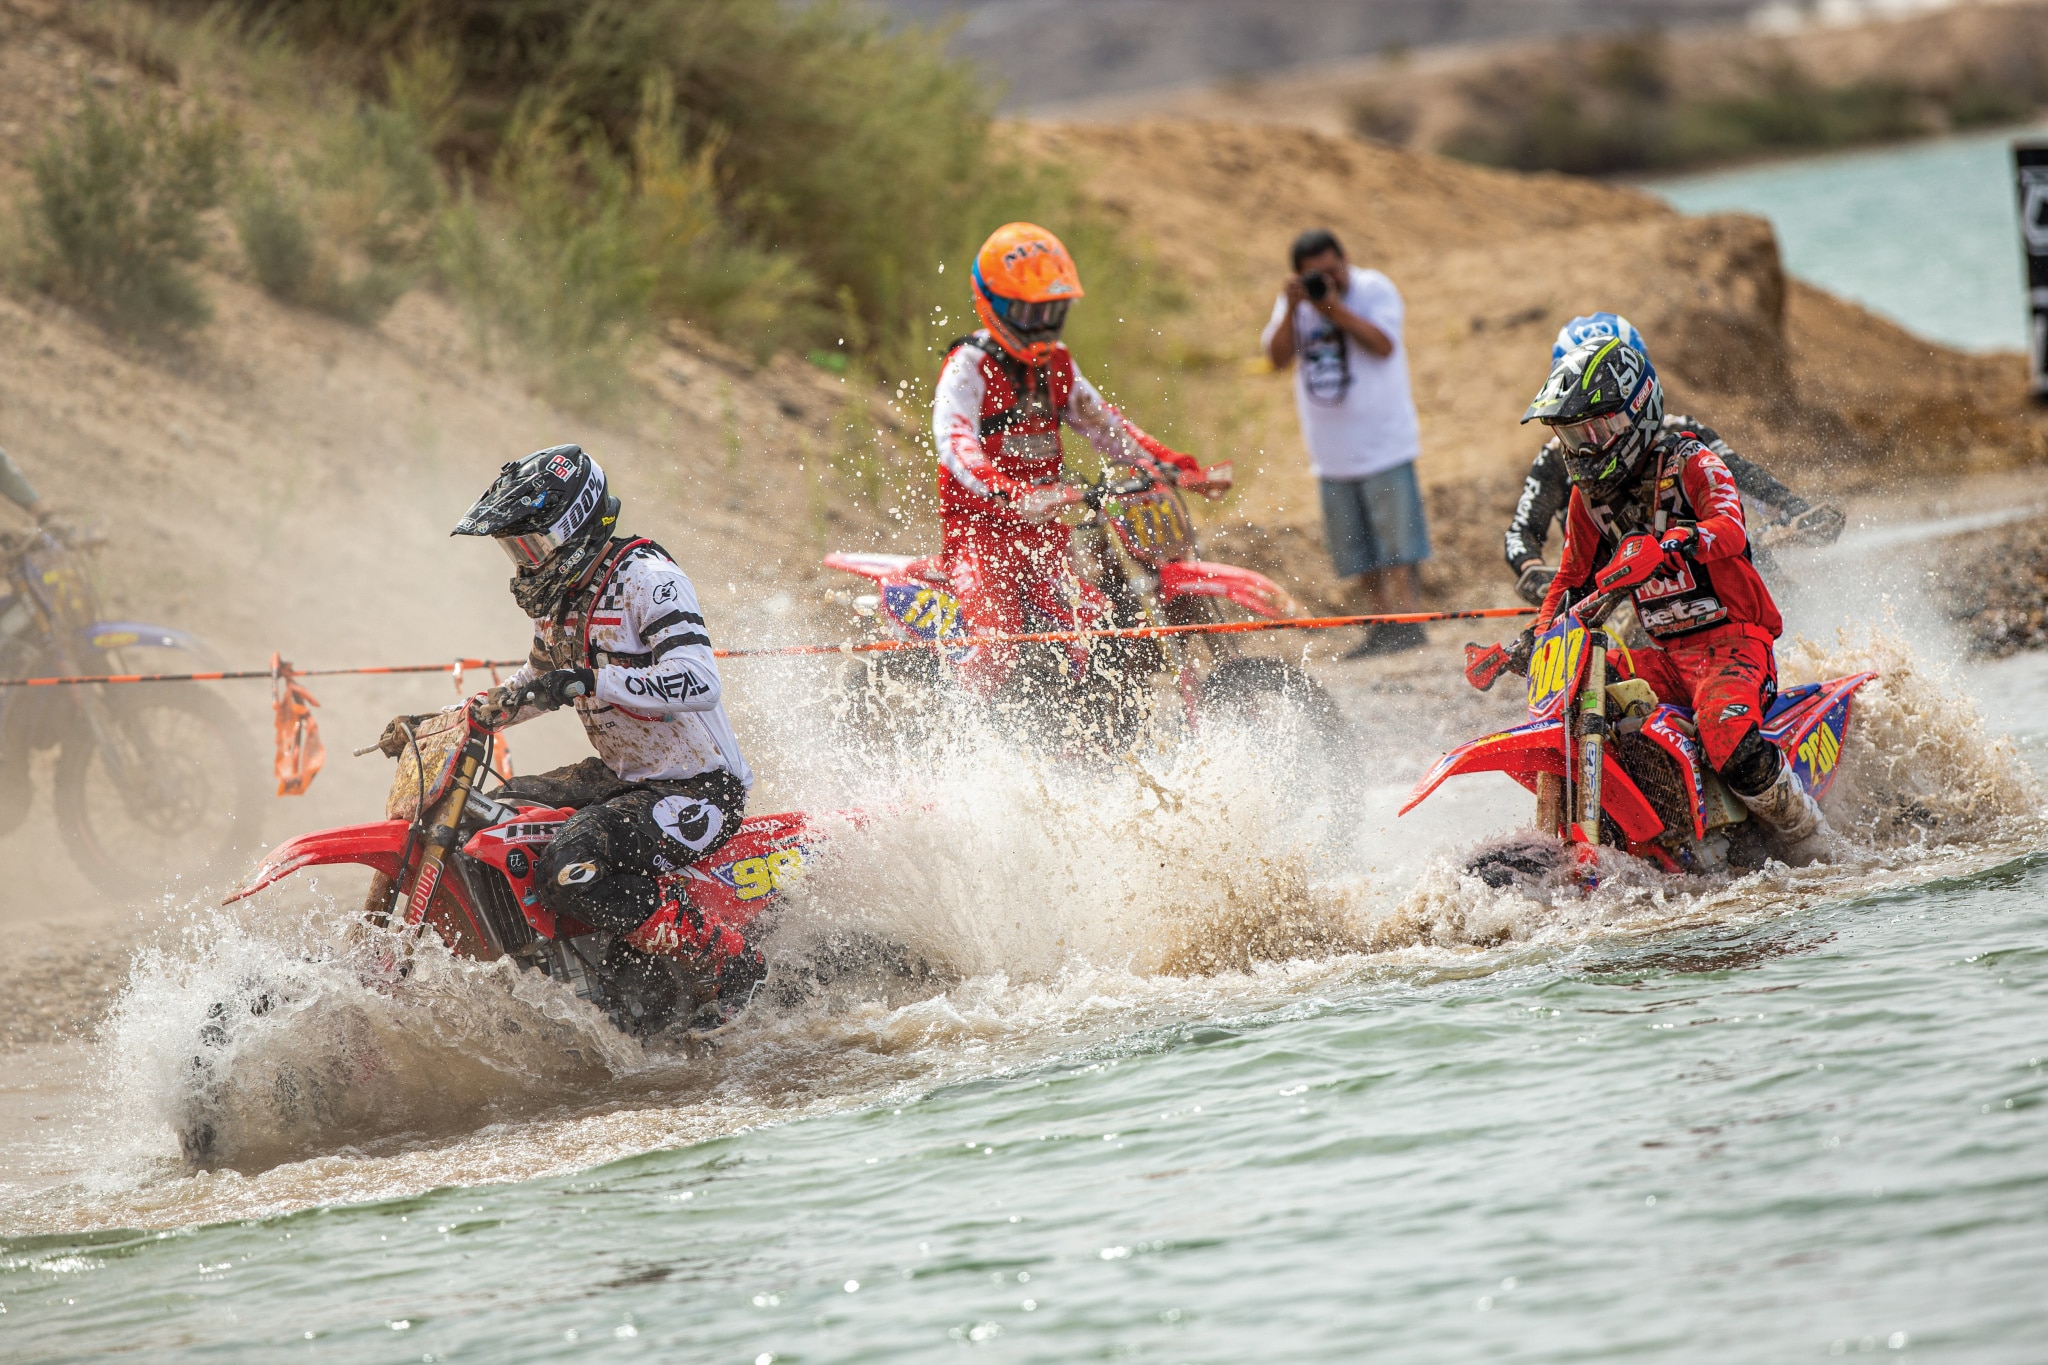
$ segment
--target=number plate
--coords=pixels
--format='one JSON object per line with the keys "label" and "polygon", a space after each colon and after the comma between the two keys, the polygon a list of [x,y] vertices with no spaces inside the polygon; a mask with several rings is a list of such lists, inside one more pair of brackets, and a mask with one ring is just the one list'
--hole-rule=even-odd
{"label": "number plate", "polygon": [[1567,615],[1536,641],[1529,664],[1528,712],[1532,720],[1552,719],[1561,712],[1577,679],[1586,644],[1587,632],[1574,617]]}

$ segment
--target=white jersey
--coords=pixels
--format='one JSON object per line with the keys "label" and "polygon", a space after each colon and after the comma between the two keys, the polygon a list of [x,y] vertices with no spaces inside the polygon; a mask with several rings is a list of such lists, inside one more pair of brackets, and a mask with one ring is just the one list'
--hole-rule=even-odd
{"label": "white jersey", "polygon": [[[607,767],[624,781],[679,780],[722,768],[750,788],[753,779],[722,703],[722,684],[694,587],[679,567],[657,547],[647,543],[628,551],[613,569],[593,602],[583,596],[558,624],[553,616],[537,622],[532,655],[506,686],[520,685],[553,668],[590,666],[595,674],[594,695],[574,701],[591,744]],[[541,712],[529,707],[513,719],[516,724]]]}

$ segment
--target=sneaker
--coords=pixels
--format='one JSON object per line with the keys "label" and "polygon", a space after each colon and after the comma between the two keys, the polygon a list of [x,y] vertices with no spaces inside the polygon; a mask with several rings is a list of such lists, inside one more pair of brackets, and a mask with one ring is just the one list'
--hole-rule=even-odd
{"label": "sneaker", "polygon": [[1426,646],[1429,637],[1421,623],[1380,623],[1369,627],[1359,644],[1340,657],[1346,661],[1401,653]]}

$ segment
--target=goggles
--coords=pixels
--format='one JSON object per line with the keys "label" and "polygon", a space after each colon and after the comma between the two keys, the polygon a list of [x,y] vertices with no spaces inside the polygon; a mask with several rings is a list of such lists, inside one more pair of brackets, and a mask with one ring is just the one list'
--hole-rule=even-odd
{"label": "goggles", "polygon": [[1063,325],[1071,301],[1063,299],[1038,302],[1029,302],[1010,299],[991,293],[985,293],[992,312],[1007,325],[1021,333],[1057,332]]}
{"label": "goggles", "polygon": [[523,573],[538,569],[561,549],[565,540],[546,531],[537,531],[516,535],[500,535],[493,538],[509,557],[519,572]]}
{"label": "goggles", "polygon": [[1576,422],[1554,424],[1552,428],[1567,453],[1582,457],[1594,456],[1608,450],[1628,434],[1635,424],[1634,416],[1625,411],[1619,410]]}

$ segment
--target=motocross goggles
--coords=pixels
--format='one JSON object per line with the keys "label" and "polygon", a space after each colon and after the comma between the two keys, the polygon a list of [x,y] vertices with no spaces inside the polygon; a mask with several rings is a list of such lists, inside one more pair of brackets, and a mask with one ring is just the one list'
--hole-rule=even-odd
{"label": "motocross goggles", "polygon": [[993,314],[1012,330],[1027,336],[1056,334],[1062,328],[1071,302],[1068,298],[1035,302],[1006,298],[982,285],[982,294]]}
{"label": "motocross goggles", "polygon": [[1622,442],[1635,425],[1635,417],[1624,409],[1578,421],[1554,424],[1552,428],[1567,456],[1587,459],[1611,450]]}
{"label": "motocross goggles", "polygon": [[519,572],[524,573],[538,569],[556,555],[566,542],[566,537],[557,537],[546,530],[517,534],[503,534],[492,538],[505,551]]}

